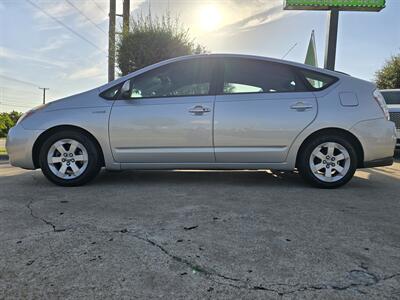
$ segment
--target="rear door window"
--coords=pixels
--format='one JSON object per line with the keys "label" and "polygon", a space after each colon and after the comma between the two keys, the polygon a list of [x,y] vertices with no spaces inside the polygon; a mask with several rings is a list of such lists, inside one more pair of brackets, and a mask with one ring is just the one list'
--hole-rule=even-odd
{"label": "rear door window", "polygon": [[223,68],[224,79],[223,82],[223,94],[257,93],[274,93],[301,92],[308,91],[304,83],[298,75],[293,70],[290,66],[278,63],[252,59],[233,58],[231,59],[224,59]]}

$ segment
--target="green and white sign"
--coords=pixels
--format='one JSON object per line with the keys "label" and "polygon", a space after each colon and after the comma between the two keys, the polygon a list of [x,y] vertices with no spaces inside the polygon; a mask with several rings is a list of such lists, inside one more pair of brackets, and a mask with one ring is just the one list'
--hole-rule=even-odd
{"label": "green and white sign", "polygon": [[379,11],[385,8],[385,0],[285,0],[284,7],[285,10],[330,10],[335,9],[343,11]]}

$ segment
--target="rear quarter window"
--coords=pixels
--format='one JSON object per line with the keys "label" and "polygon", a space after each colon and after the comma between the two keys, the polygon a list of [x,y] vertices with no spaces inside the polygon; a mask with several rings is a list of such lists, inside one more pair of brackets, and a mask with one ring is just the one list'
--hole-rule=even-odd
{"label": "rear quarter window", "polygon": [[332,76],[321,73],[303,69],[298,69],[300,73],[304,78],[306,83],[313,89],[311,90],[317,90],[317,91],[325,89],[335,83],[339,79],[336,77]]}

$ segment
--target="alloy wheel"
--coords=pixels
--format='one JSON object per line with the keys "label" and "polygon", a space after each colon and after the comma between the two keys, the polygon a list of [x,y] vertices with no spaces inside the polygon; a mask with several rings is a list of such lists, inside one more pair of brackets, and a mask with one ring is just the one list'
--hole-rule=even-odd
{"label": "alloy wheel", "polygon": [[344,177],[348,172],[350,168],[351,161],[349,153],[343,146],[338,143],[334,142],[327,142],[319,145],[312,151],[309,161],[309,165],[311,170],[315,177],[324,182],[334,182],[338,181]]}
{"label": "alloy wheel", "polygon": [[53,174],[60,178],[68,180],[77,178],[85,171],[88,165],[88,153],[85,147],[79,142],[75,140],[71,139],[63,139],[54,143],[49,149],[47,156],[47,161],[49,168]]}

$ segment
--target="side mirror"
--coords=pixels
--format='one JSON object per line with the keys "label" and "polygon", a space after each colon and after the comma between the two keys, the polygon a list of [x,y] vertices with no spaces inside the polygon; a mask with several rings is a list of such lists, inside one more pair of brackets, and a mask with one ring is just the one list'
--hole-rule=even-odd
{"label": "side mirror", "polygon": [[130,97],[131,86],[131,82],[132,81],[129,80],[125,81],[121,89],[121,95],[122,99],[129,99]]}

